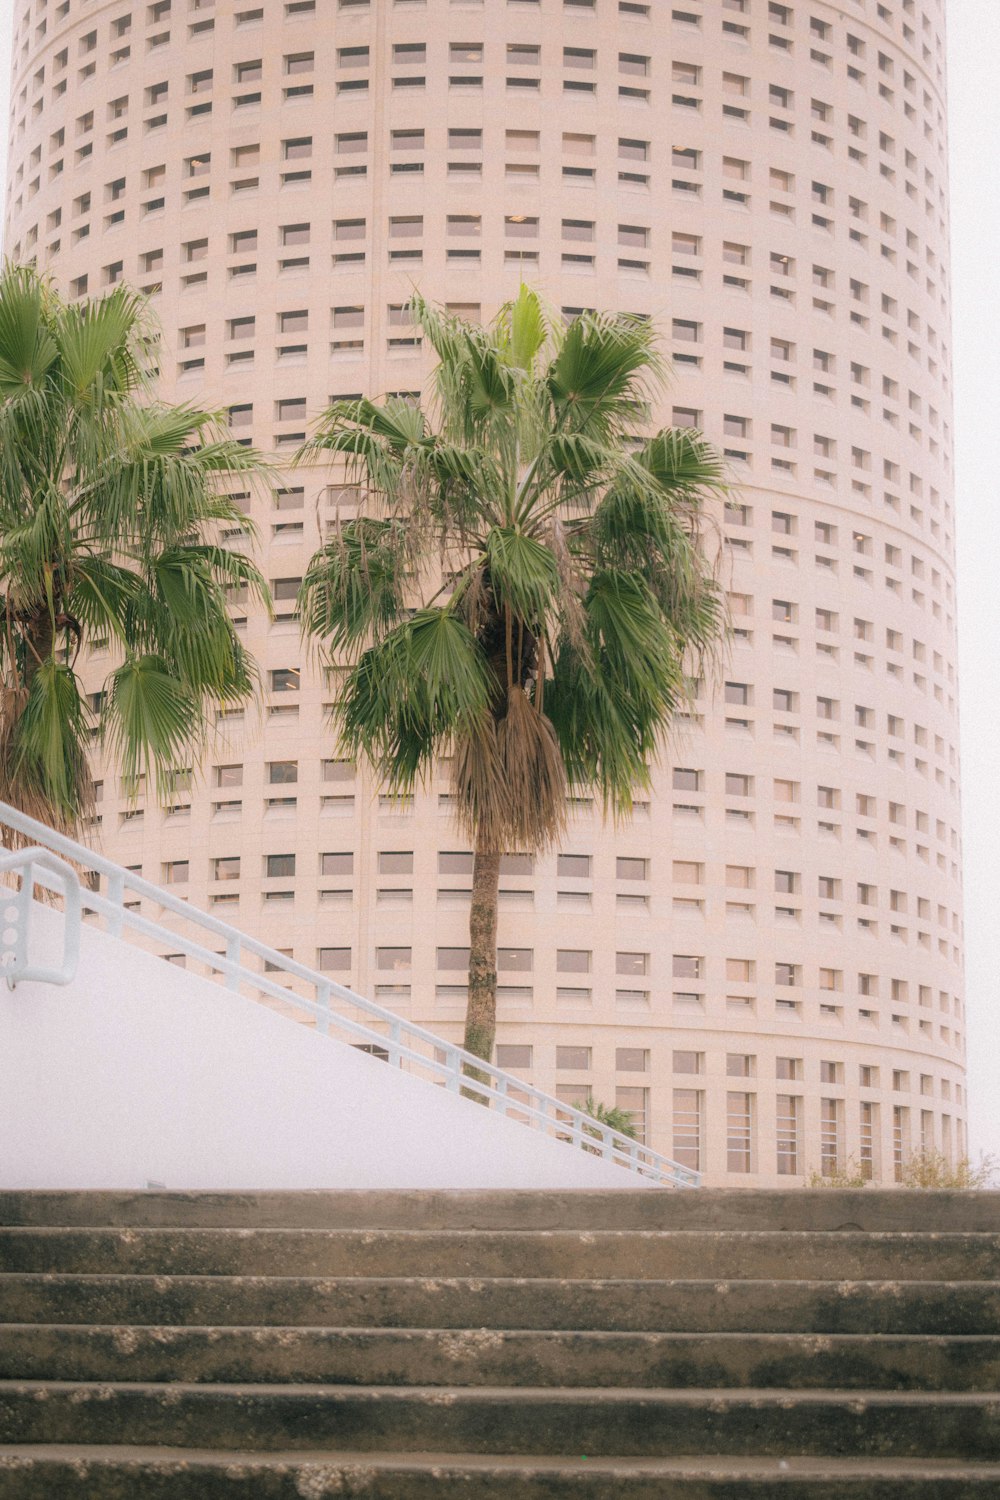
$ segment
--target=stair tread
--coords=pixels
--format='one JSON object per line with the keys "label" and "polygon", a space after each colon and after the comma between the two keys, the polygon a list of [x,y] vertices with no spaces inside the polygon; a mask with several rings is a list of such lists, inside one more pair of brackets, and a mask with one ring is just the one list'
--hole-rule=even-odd
{"label": "stair tread", "polygon": [[170,1384],[179,1380],[208,1388],[219,1382],[353,1386],[517,1387],[523,1383],[546,1388],[742,1389],[767,1388],[980,1391],[1000,1387],[1000,1336],[978,1333],[933,1335],[689,1332],[498,1329],[484,1326],[380,1328],[360,1327],[123,1324],[0,1323],[0,1378],[11,1380]]}
{"label": "stair tread", "polygon": [[775,1387],[735,1388],[695,1387],[661,1390],[646,1387],[448,1386],[351,1385],[326,1382],[311,1384],[280,1382],[213,1382],[83,1381],[0,1379],[0,1394],[45,1391],[50,1393],[76,1395],[87,1392],[145,1394],[161,1399],[164,1391],[196,1397],[271,1398],[293,1397],[362,1399],[403,1402],[424,1399],[431,1404],[510,1402],[524,1405],[595,1400],[610,1404],[632,1402],[685,1405],[710,1403],[825,1404],[835,1401],[857,1404],[939,1407],[948,1403],[971,1406],[995,1405],[1000,1398],[1000,1391],[970,1392],[889,1391],[876,1389],[807,1389]]}
{"label": "stair tread", "polygon": [[914,1282],[1000,1279],[1000,1236],[992,1233],[827,1231],[577,1230],[504,1230],[487,1233],[429,1229],[125,1228],[0,1227],[0,1268],[33,1273],[226,1275],[331,1277],[390,1276],[515,1278],[529,1276],[575,1281],[597,1278],[643,1281],[699,1278],[782,1281],[807,1278],[827,1280],[880,1278],[889,1263],[896,1278]]}
{"label": "stair tread", "polygon": [[429,1240],[474,1241],[488,1235],[488,1243],[520,1240],[582,1242],[633,1240],[658,1242],[666,1238],[682,1240],[722,1239],[728,1242],[758,1240],[784,1244],[818,1240],[840,1244],[861,1239],[892,1243],[933,1240],[942,1242],[1000,1240],[1000,1230],[929,1229],[893,1230],[870,1230],[853,1225],[838,1229],[747,1229],[679,1228],[667,1225],[653,1228],[540,1228],[532,1227],[482,1230],[458,1227],[377,1227],[373,1228],[301,1226],[77,1225],[0,1225],[0,1238],[46,1239],[61,1236],[88,1238],[99,1236],[128,1240],[166,1237],[245,1240],[254,1238],[271,1239],[294,1237],[338,1240],[367,1245],[380,1240],[398,1240],[404,1243],[426,1244]]}
{"label": "stair tread", "polygon": [[127,1223],[193,1224],[231,1220],[289,1226],[296,1224],[393,1225],[434,1224],[440,1221],[476,1229],[506,1228],[519,1222],[532,1227],[563,1227],[576,1221],[588,1229],[601,1222],[617,1228],[626,1220],[652,1226],[682,1224],[726,1228],[791,1224],[840,1228],[844,1223],[926,1228],[932,1221],[947,1229],[959,1222],[1000,1232],[1000,1191],[966,1192],[868,1188],[858,1190],[816,1189],[704,1189],[682,1193],[630,1187],[612,1190],[533,1191],[431,1190],[404,1193],[381,1190],[244,1191],[188,1190],[0,1190],[0,1222],[29,1224],[56,1220],[97,1226]]}
{"label": "stair tread", "polygon": [[126,1331],[168,1340],[194,1335],[247,1337],[253,1340],[320,1337],[330,1339],[347,1336],[388,1342],[415,1337],[454,1339],[466,1333],[487,1334],[506,1341],[524,1340],[557,1342],[582,1338],[607,1343],[622,1341],[661,1343],[725,1342],[784,1343],[791,1341],[827,1345],[901,1344],[915,1348],[953,1343],[973,1347],[1000,1344],[1000,1334],[847,1332],[821,1333],[805,1331],[709,1331],[606,1330],[583,1327],[554,1329],[469,1327],[464,1329],[418,1325],[383,1326],[314,1324],[146,1324],[129,1321],[114,1323],[59,1323],[0,1321],[0,1333],[50,1330],[70,1336],[86,1332],[108,1337]]}
{"label": "stair tread", "polygon": [[529,1471],[564,1470],[570,1466],[593,1473],[626,1471],[660,1476],[709,1475],[735,1479],[781,1474],[804,1478],[819,1474],[870,1477],[906,1475],[929,1479],[974,1475],[1000,1478],[1000,1464],[953,1459],[859,1458],[840,1457],[676,1456],[660,1458],[608,1455],[591,1458],[582,1455],[427,1452],[309,1449],[261,1452],[250,1450],[117,1445],[0,1444],[0,1471],[15,1464],[52,1460],[106,1464],[200,1465],[229,1468],[258,1467],[262,1469],[317,1466],[389,1471],[412,1469]]}
{"label": "stair tread", "polygon": [[84,1283],[91,1286],[123,1281],[147,1287],[156,1283],[277,1285],[298,1284],[310,1286],[405,1286],[482,1287],[487,1285],[541,1287],[567,1285],[586,1288],[630,1286],[639,1288],[674,1287],[773,1287],[785,1292],[794,1287],[823,1288],[840,1287],[915,1288],[923,1292],[942,1287],[957,1288],[1000,1288],[1000,1274],[997,1278],[930,1279],[833,1277],[829,1278],[749,1278],[737,1276],[695,1278],[683,1277],[540,1277],[480,1275],[430,1275],[420,1276],[288,1275],[235,1273],[133,1272],[127,1271],[89,1272],[0,1271],[0,1284],[27,1281],[51,1284]]}

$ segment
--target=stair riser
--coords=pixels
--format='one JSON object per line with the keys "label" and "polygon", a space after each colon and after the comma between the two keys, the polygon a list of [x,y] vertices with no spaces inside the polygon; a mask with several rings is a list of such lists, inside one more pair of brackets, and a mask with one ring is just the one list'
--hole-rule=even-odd
{"label": "stair riser", "polygon": [[265,1192],[257,1193],[0,1191],[0,1224],[81,1225],[157,1225],[346,1228],[610,1229],[835,1230],[846,1228],[892,1231],[982,1231],[1000,1233],[1000,1192],[929,1192],[867,1188],[859,1191],[791,1189],[786,1191],[702,1190],[682,1192],[650,1190],[552,1192]]}
{"label": "stair riser", "polygon": [[90,1328],[24,1325],[0,1327],[0,1380],[115,1381],[206,1383],[335,1383],[361,1385],[607,1387],[986,1391],[1000,1388],[1000,1340],[917,1340],[856,1337],[825,1339],[814,1336],[533,1333],[474,1330],[453,1332],[266,1329]]}
{"label": "stair riser", "polygon": [[588,1472],[582,1464],[561,1473],[553,1469],[537,1475],[522,1469],[464,1470],[459,1463],[418,1473],[382,1471],[375,1477],[370,1468],[341,1468],[333,1454],[323,1465],[259,1467],[249,1458],[241,1458],[237,1474],[224,1466],[34,1460],[16,1472],[0,1468],[0,1488],[5,1500],[155,1500],[323,1500],[337,1496],[382,1500],[474,1500],[537,1500],[995,1500],[1000,1479],[996,1471],[979,1477],[809,1478],[794,1475],[722,1479]]}
{"label": "stair riser", "polygon": [[275,1391],[133,1387],[28,1387],[0,1389],[0,1443],[132,1444],[257,1451],[336,1447],[367,1451],[666,1456],[683,1455],[841,1455],[990,1461],[1000,1450],[1000,1400],[944,1397],[909,1404],[894,1397],[690,1397],[557,1393],[352,1391],[337,1387]]}
{"label": "stair riser", "polygon": [[472,1234],[468,1233],[170,1230],[52,1230],[0,1229],[0,1270],[92,1274],[303,1276],[448,1276],[666,1279],[861,1280],[883,1277],[888,1267],[898,1280],[973,1281],[1000,1279],[1000,1237],[991,1235],[898,1235],[747,1233],[665,1234],[597,1232]]}
{"label": "stair riser", "polygon": [[1000,1335],[1000,1288],[999,1284],[801,1283],[680,1282],[672,1283],[429,1280],[295,1280],[272,1282],[221,1278],[157,1278],[12,1275],[0,1278],[0,1323],[144,1324],[149,1325],[549,1329],[590,1329],[615,1331],[984,1334]]}

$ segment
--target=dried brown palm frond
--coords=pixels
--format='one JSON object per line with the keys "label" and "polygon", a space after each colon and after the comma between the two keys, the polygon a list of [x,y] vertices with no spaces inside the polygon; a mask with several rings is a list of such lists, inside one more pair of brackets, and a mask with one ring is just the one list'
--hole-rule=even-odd
{"label": "dried brown palm frond", "polygon": [[569,547],[564,524],[560,517],[552,516],[547,525],[547,540],[556,564],[560,586],[559,603],[561,630],[575,650],[584,652],[588,649],[585,635],[586,615],[583,603],[585,583],[580,574],[579,566]]}
{"label": "dried brown palm frond", "polygon": [[463,739],[456,745],[452,775],[458,825],[471,841],[481,847],[500,851],[519,850],[543,851],[557,841],[566,823],[566,779],[562,756],[553,726],[521,687],[513,686],[508,690],[505,714],[498,720],[488,717],[477,734]]}

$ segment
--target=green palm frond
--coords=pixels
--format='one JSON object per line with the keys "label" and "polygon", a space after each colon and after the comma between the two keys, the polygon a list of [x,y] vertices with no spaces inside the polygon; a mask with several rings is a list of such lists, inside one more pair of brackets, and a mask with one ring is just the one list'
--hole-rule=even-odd
{"label": "green palm frond", "polygon": [[74,556],[71,585],[66,594],[67,609],[81,625],[96,636],[113,636],[124,644],[127,640],[127,623],[143,581],[130,569],[105,556],[82,553]]}
{"label": "green palm frond", "polygon": [[365,397],[354,401],[336,403],[328,409],[317,428],[317,446],[329,446],[322,439],[346,433],[367,434],[374,438],[380,439],[388,451],[400,455],[412,444],[420,441],[424,434],[422,413],[409,403],[398,398],[387,399],[382,405]]}
{"label": "green palm frond", "polygon": [[504,337],[508,355],[513,364],[528,374],[534,370],[536,360],[549,336],[549,321],[541,300],[537,294],[522,283],[516,298],[502,308],[495,324]]}
{"label": "green palm frond", "polygon": [[671,695],[676,665],[676,638],[646,582],[637,574],[621,570],[603,569],[593,574],[585,603],[588,636],[599,675],[613,683],[617,697],[634,707],[637,723],[647,718],[653,728],[665,721],[674,705]]}
{"label": "green palm frond", "polygon": [[189,765],[201,748],[210,707],[222,701],[249,699],[257,689],[255,669],[235,633],[226,605],[226,588],[240,587],[269,605],[267,586],[253,561],[222,546],[219,528],[237,522],[252,540],[253,524],[224,487],[266,483],[268,467],[258,454],[232,441],[215,414],[155,402],[149,376],[153,340],[145,300],[123,286],[94,301],[64,304],[50,283],[28,268],[5,268],[0,280],[0,792],[34,814],[76,833],[90,806],[90,718],[71,666],[88,639],[106,640],[124,661],[96,700],[95,725],[132,779],[148,761],[163,788],[176,764]]}
{"label": "green palm frond", "polygon": [[408,637],[408,670],[412,669],[420,678],[420,690],[433,712],[440,713],[450,732],[464,729],[476,721],[488,705],[489,693],[486,668],[478,642],[457,615],[449,609],[428,607],[415,612],[406,629]]}
{"label": "green palm frond", "polygon": [[115,288],[101,299],[64,306],[55,326],[54,335],[58,346],[60,383],[71,406],[98,414],[106,402],[133,392],[143,384],[142,366],[135,335],[144,309],[143,299],[122,285]]}
{"label": "green palm frond", "polygon": [[244,705],[259,693],[261,675],[257,661],[242,643],[234,627],[229,625],[229,652],[224,679],[218,691],[218,702],[222,705]]}
{"label": "green palm frond", "polygon": [[173,775],[204,737],[205,721],[198,699],[188,686],[173,672],[165,658],[150,654],[131,657],[111,674],[106,684],[102,724],[103,738],[114,754],[125,782],[137,783],[143,774],[154,780],[161,796],[170,792]]}
{"label": "green palm frond", "polygon": [[419,610],[411,619],[393,628],[365,652],[349,676],[337,710],[346,746],[355,754],[361,754],[379,767],[391,791],[405,794],[426,770],[436,747],[454,737],[473,734],[489,706],[491,686],[488,665],[477,641],[455,612],[444,608]]}
{"label": "green palm frond", "polygon": [[467,402],[473,417],[480,422],[510,411],[517,387],[516,378],[503,350],[498,348],[485,331],[468,329],[465,336],[464,378]]}
{"label": "green palm frond", "polygon": [[344,524],[311,560],[299,592],[303,634],[329,643],[332,650],[348,652],[398,624],[403,614],[408,545],[406,530],[401,521],[362,518]]}
{"label": "green palm frond", "polygon": [[571,430],[588,429],[593,436],[621,436],[635,420],[636,407],[649,400],[662,382],[663,366],[655,347],[654,327],[646,320],[625,315],[585,314],[569,324],[558,352],[548,371],[547,382],[559,424]]}
{"label": "green palm frond", "polygon": [[678,499],[691,495],[697,504],[707,493],[724,491],[726,484],[726,469],[720,454],[697,430],[684,428],[663,430],[647,441],[635,456],[635,461],[649,472],[659,487],[667,494]]}
{"label": "green palm frond", "polygon": [[0,399],[7,402],[43,389],[46,379],[58,356],[58,347],[45,320],[45,290],[41,281],[19,268],[8,265],[0,275]]}
{"label": "green palm frond", "polygon": [[[612,445],[588,432],[567,432],[557,432],[546,446],[544,467],[540,467],[538,486],[548,489],[549,508],[556,504],[563,509],[589,502],[595,491],[613,480],[616,473],[629,459]],[[537,489],[529,498],[537,506],[539,497]]]}
{"label": "green palm frond", "polygon": [[[189,543],[182,550],[192,561],[197,559],[214,585],[225,590],[245,590],[248,598],[264,608],[268,613],[272,613],[272,603],[267,583],[257,564],[246,554],[212,543]],[[234,513],[246,527],[247,518],[234,507]],[[212,604],[219,603],[217,595]]]}
{"label": "green palm frond", "polygon": [[35,508],[26,514],[22,506],[8,519],[0,538],[0,564],[6,583],[8,595],[17,611],[31,610],[31,601],[46,596],[56,559],[64,554],[70,534],[60,493],[57,489],[48,487],[36,498]]}
{"label": "green palm frond", "polygon": [[483,552],[487,573],[497,603],[534,631],[538,630],[557,605],[561,581],[557,562],[550,548],[543,542],[512,527],[494,527],[486,537]]}
{"label": "green palm frond", "polygon": [[[86,709],[77,678],[71,669],[51,658],[38,665],[27,688],[4,695],[5,722],[0,730],[1,751],[0,783],[6,799],[37,811],[46,809],[57,828],[74,827],[78,816],[81,784],[86,782],[86,743],[89,728]],[[10,696],[20,697],[20,703],[10,703]]]}
{"label": "green palm frond", "polygon": [[[200,548],[183,546],[161,552],[150,565],[147,589],[131,614],[132,638],[147,645],[151,650],[157,646],[163,659],[168,660],[180,680],[202,699],[206,694],[221,697],[230,685],[235,664],[235,634],[225,608],[225,596],[211,565],[210,554]],[[258,592],[266,592],[266,585],[257,577]]]}

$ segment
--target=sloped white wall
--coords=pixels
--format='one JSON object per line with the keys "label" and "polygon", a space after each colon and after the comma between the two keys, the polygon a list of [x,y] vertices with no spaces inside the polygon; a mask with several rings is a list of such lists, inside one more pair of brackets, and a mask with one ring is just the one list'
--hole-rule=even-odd
{"label": "sloped white wall", "polygon": [[[0,981],[0,1188],[134,1189],[155,1183],[181,1189],[484,1188],[634,1188],[643,1184],[636,1175],[517,1124],[309,1029],[87,926],[83,930],[78,978],[66,989],[23,982],[12,992]],[[42,944],[61,951],[61,917],[49,909],[35,908]]]}

